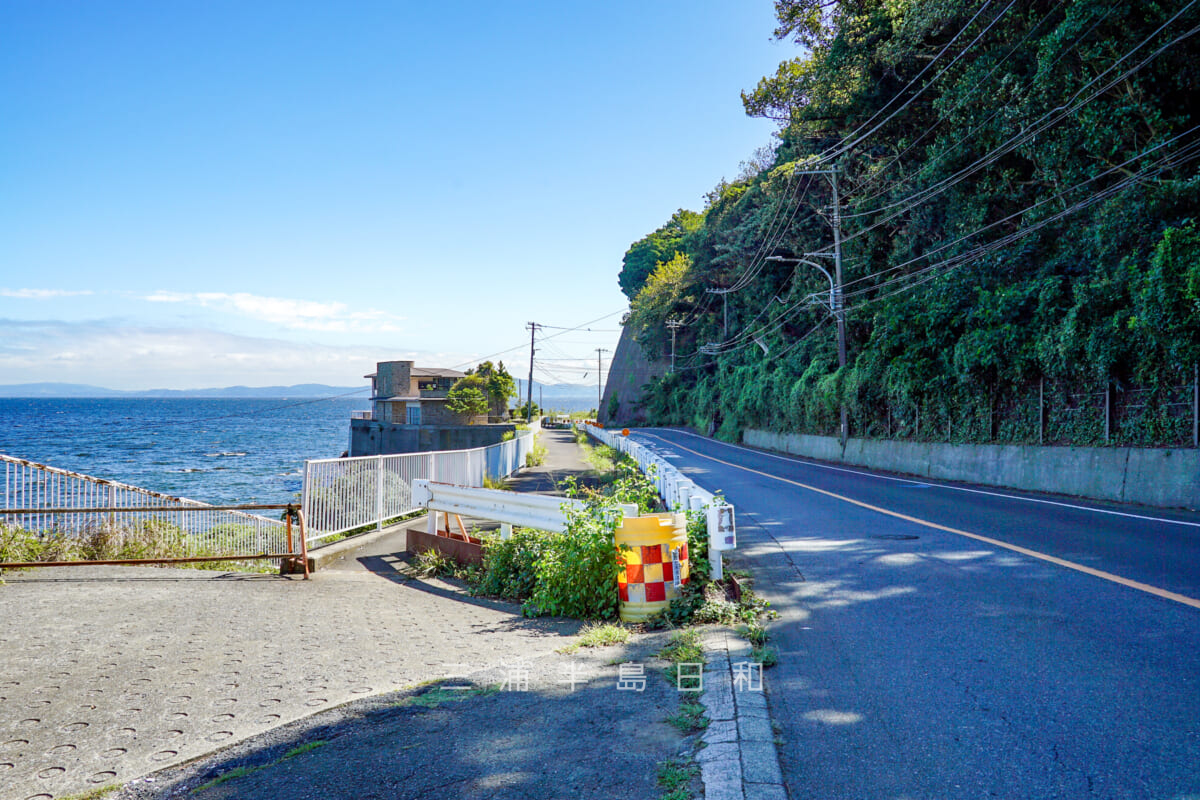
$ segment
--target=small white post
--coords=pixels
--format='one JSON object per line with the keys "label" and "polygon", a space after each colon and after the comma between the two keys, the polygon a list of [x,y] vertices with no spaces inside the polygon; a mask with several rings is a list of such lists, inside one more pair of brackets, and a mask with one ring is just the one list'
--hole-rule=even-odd
{"label": "small white post", "polygon": [[[710,538],[709,556],[710,566],[710,577],[714,580],[723,580],[723,569],[722,552],[713,548]],[[700,495],[692,495],[689,499],[690,508],[694,512],[705,514],[704,502]]]}
{"label": "small white post", "polygon": [[384,509],[384,481],[383,456],[380,456],[375,460],[374,465],[377,473],[376,488],[376,508],[377,530],[383,529]]}
{"label": "small white post", "polygon": [[512,532],[512,525],[509,523],[501,523],[500,530],[501,540],[507,540],[511,538]]}

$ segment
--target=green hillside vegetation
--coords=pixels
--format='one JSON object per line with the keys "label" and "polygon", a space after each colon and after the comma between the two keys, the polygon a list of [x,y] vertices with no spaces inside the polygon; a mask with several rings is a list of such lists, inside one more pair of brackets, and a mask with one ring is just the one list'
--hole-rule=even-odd
{"label": "green hillside vegetation", "polygon": [[[808,48],[742,96],[747,113],[780,121],[775,147],[746,163],[740,176],[713,189],[701,214],[678,211],[666,225],[630,247],[619,282],[632,302],[627,322],[651,358],[670,353],[669,319],[679,319],[677,371],[650,384],[642,401],[652,421],[693,426],[735,440],[745,428],[834,434],[841,402],[849,407],[851,435],[913,437],[973,442],[1119,443],[1173,446],[1190,442],[1193,369],[1200,356],[1200,178],[1198,5],[1174,2],[900,0],[822,3],[812,0],[776,0],[777,36]],[[826,277],[809,264],[765,259],[806,257],[833,271],[833,250],[831,182],[826,176],[800,173],[835,166],[841,203],[848,365],[839,370],[835,336]],[[1111,435],[1105,440],[1105,394],[1111,407]],[[1039,391],[1048,409],[1039,440]],[[730,288],[726,310],[712,288]]]}

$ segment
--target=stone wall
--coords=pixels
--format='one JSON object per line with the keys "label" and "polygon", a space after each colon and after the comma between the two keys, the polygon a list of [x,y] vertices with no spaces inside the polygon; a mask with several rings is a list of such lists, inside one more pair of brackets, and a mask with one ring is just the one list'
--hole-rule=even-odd
{"label": "stone wall", "polygon": [[[667,373],[668,365],[664,360],[648,358],[636,340],[632,328],[624,327],[610,365],[598,411],[598,420],[607,425],[635,425],[647,421],[641,409],[642,387],[653,379]],[[617,407],[615,416],[608,414],[611,398],[617,396]]]}

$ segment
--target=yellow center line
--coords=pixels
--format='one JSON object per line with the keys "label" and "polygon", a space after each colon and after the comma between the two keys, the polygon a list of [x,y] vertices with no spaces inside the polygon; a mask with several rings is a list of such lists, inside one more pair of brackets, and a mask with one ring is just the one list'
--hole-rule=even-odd
{"label": "yellow center line", "polygon": [[652,434],[644,434],[695,455],[727,466],[788,484],[873,511],[922,526],[955,534],[1109,581],[1162,598],[1200,609],[1200,600],[1050,555],[981,535],[947,526],[881,507],[813,486],[731,462],[693,450],[678,443]]}

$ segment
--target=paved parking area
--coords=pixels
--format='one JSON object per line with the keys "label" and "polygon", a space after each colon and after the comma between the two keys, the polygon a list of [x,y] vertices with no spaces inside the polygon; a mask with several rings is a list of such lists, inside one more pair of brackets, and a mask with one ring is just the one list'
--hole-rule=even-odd
{"label": "paved parking area", "polygon": [[565,621],[521,619],[516,605],[470,599],[439,581],[409,581],[386,568],[387,559],[373,558],[375,571],[333,571],[316,573],[313,580],[180,569],[93,567],[8,573],[0,593],[0,799],[47,800],[129,780],[186,761],[296,719],[353,700],[422,682],[549,655],[578,625]]}

